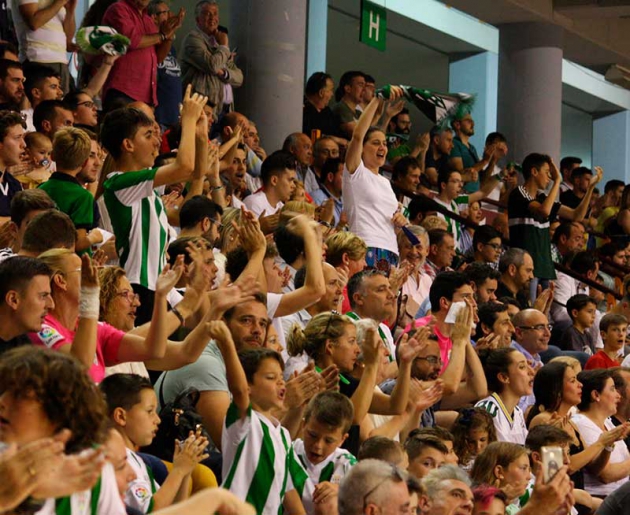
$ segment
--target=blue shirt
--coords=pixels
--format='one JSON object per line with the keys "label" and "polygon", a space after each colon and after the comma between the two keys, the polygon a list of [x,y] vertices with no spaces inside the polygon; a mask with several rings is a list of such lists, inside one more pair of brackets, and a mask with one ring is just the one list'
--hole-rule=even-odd
{"label": "blue shirt", "polygon": [[325,202],[331,197],[334,201],[334,220],[336,226],[339,222],[343,206],[342,198],[337,198],[328,191],[322,183],[319,189],[312,192],[311,196],[314,202],[319,206]]}

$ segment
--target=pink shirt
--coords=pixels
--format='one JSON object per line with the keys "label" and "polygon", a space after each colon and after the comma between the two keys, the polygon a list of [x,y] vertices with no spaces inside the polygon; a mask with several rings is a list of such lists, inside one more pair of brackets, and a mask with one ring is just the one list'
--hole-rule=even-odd
{"label": "pink shirt", "polygon": [[107,7],[101,25],[110,26],[131,40],[126,54],[121,56],[116,60],[103,88],[101,98],[105,98],[108,90],[113,88],[136,100],[155,106],[157,102],[157,69],[158,65],[155,45],[139,49],[138,46],[142,37],[146,35],[157,34],[159,31],[152,18],[147,14],[146,9],[141,12],[128,0],[120,0]]}
{"label": "pink shirt", "polygon": [[[89,371],[91,377],[96,383],[100,383],[105,377],[105,367],[119,364],[118,355],[120,345],[125,333],[104,322],[99,322],[97,330],[97,345],[93,363]],[[28,336],[34,344],[56,350],[65,345],[71,344],[74,339],[75,331],[70,330],[63,326],[59,321],[49,314],[45,318],[40,332],[36,333],[29,333]]]}
{"label": "pink shirt", "polygon": [[[438,339],[438,343],[440,348],[441,358],[443,365],[441,373],[443,373],[449,362],[453,344],[451,338],[444,335],[440,332],[437,326],[434,326],[434,333]],[[427,325],[432,321],[433,317],[431,314],[425,317],[417,319],[406,327],[405,326],[404,333],[411,331],[412,323],[414,328],[422,327]]]}

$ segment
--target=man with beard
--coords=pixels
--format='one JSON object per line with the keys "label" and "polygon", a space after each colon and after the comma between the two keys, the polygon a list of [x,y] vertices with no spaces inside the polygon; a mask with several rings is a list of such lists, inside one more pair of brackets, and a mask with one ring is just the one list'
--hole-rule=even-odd
{"label": "man with beard", "polygon": [[476,335],[478,340],[484,337],[493,336],[496,340],[498,337],[497,347],[506,347],[511,344],[513,335],[515,331],[508,312],[508,306],[499,302],[487,302],[479,306],[478,315],[479,313],[479,322]]}
{"label": "man with beard", "polygon": [[19,164],[21,160],[21,155],[24,151],[26,147],[24,140],[25,123],[18,112],[3,112],[0,120],[0,224],[10,221],[10,204],[12,199],[16,193],[22,190],[21,184],[7,170],[10,166]]}
{"label": "man with beard", "polygon": [[475,299],[478,304],[497,301],[496,291],[498,286],[498,281],[501,277],[498,271],[487,264],[479,262],[473,262],[465,268],[464,272],[474,290],[475,295]]}
{"label": "man with beard", "polygon": [[[424,133],[417,136],[415,143],[412,146],[409,141],[412,124],[408,109],[404,108],[399,112],[393,115],[387,124],[388,149],[387,160],[393,165],[397,163],[401,158],[408,156],[414,158],[420,163],[424,164],[426,154],[430,145],[429,133]],[[389,116],[387,107],[385,117]],[[395,109],[395,104],[388,109]]]}
{"label": "man with beard", "polygon": [[504,296],[515,298],[519,303],[522,309],[530,308],[529,289],[530,283],[534,276],[534,263],[531,256],[527,251],[514,247],[512,247],[504,253],[499,262],[499,272],[501,276],[496,292],[496,298],[506,297]]}
{"label": "man with beard", "polygon": [[468,140],[475,134],[474,130],[475,122],[470,114],[466,114],[454,119],[451,124],[455,134],[453,141],[453,148],[450,154],[449,163],[449,167],[460,172],[465,183],[464,190],[469,193],[478,191],[480,186],[479,175],[484,170],[493,170],[497,159],[495,152],[496,145],[494,144],[485,147],[483,156],[480,160],[476,147]]}
{"label": "man with beard", "polygon": [[11,110],[19,112],[19,106],[25,94],[24,87],[24,76],[22,66],[19,62],[6,59],[0,59],[0,110]]}
{"label": "man with beard", "polygon": [[453,131],[449,128],[443,128],[437,125],[431,129],[430,136],[430,143],[429,148],[425,157],[425,177],[428,183],[427,186],[438,187],[438,175],[440,171],[449,169],[449,157],[453,148]]}
{"label": "man with beard", "polygon": [[217,204],[203,195],[196,195],[185,202],[181,208],[180,213],[180,237],[202,237],[209,241],[213,248],[216,246],[219,238],[219,232],[222,225],[221,220],[223,209]]}

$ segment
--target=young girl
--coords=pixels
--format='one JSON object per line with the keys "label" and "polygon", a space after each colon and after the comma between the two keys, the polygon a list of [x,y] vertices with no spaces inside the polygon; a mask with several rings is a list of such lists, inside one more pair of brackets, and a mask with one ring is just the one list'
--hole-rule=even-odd
{"label": "young girl", "polygon": [[518,406],[521,397],[532,393],[534,373],[523,354],[515,349],[508,347],[481,353],[481,360],[484,365],[489,391],[493,392],[490,396],[479,401],[475,406],[483,408],[492,416],[498,440],[524,445],[527,433],[523,412]]}
{"label": "young girl", "polygon": [[29,157],[29,163],[33,168],[25,174],[16,177],[23,185],[25,189],[35,188],[49,179],[52,173],[51,164],[52,142],[48,137],[43,134],[36,132],[32,132],[25,135],[26,151]]}
{"label": "young girl", "polygon": [[491,443],[497,440],[493,419],[488,412],[481,408],[466,408],[461,411],[452,428],[452,433],[454,437],[454,450],[459,458],[459,464],[465,471],[469,472],[473,465],[476,457]]}
{"label": "young girl", "polygon": [[530,463],[527,449],[521,445],[505,442],[493,442],[477,457],[471,471],[470,476],[474,484],[479,485],[485,484],[499,488],[506,494],[509,504],[506,508],[505,515],[513,515],[518,512],[527,499],[521,499],[526,494],[528,485],[531,479]]}

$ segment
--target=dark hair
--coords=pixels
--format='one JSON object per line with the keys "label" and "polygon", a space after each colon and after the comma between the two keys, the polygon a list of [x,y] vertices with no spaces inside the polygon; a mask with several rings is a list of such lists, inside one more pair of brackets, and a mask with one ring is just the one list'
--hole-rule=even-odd
{"label": "dark hair", "polygon": [[109,112],[105,117],[102,124],[100,134],[103,147],[111,154],[114,159],[119,159],[122,154],[121,146],[124,140],[132,138],[141,127],[148,127],[153,125],[153,121],[143,112],[139,109],[126,107],[120,107]]}
{"label": "dark hair", "polygon": [[482,225],[475,229],[473,237],[473,251],[476,252],[478,251],[478,245],[481,244],[486,245],[492,240],[497,238],[501,240],[501,234],[493,227],[489,225]]}
{"label": "dark hair", "polygon": [[85,95],[91,98],[91,95],[84,90],[74,90],[76,91],[71,91],[66,94],[63,98],[64,103],[67,105],[70,110],[74,111],[78,109],[79,99],[80,95]]}
{"label": "dark hair", "polygon": [[620,180],[613,179],[606,182],[604,189],[604,193],[608,193],[620,187],[625,186],[624,182]]}
{"label": "dark hair", "polygon": [[470,458],[470,452],[468,446],[468,441],[469,433],[474,430],[486,430],[488,434],[488,444],[497,440],[496,431],[492,416],[484,408],[476,407],[471,408],[463,408],[454,422],[452,428],[454,450],[459,458],[462,465],[467,464]]}
{"label": "dark hair", "polygon": [[421,212],[424,216],[427,212],[436,210],[436,202],[432,199],[426,196],[422,195],[414,196],[408,206],[409,216],[409,220],[414,221],[417,217]]}
{"label": "dark hair", "polygon": [[352,276],[348,282],[347,287],[347,293],[350,304],[353,309],[354,309],[356,305],[356,301],[354,299],[354,294],[359,292],[362,288],[364,282],[366,278],[373,277],[379,275],[386,277],[385,273],[381,271],[372,269],[367,269],[356,273]]}
{"label": "dark hair", "polygon": [[11,220],[18,228],[30,212],[38,210],[46,210],[56,208],[56,204],[44,190],[40,189],[30,189],[17,192],[12,199],[10,205],[10,212]]}
{"label": "dark hair", "polygon": [[338,392],[329,391],[325,391],[319,393],[313,397],[305,408],[304,417],[304,421],[307,422],[312,418],[318,422],[331,428],[341,428],[344,434],[349,430],[352,424],[354,416],[354,408],[348,397]]}
{"label": "dark hair", "polygon": [[571,174],[571,180],[581,177],[585,175],[593,175],[593,171],[589,168],[582,166],[579,167],[574,169]]}
{"label": "dark hair", "polygon": [[0,142],[3,142],[9,130],[14,126],[19,125],[26,130],[26,124],[22,117],[18,112],[6,110],[0,110]]}
{"label": "dark hair", "polygon": [[371,75],[366,73],[365,75],[364,73],[366,84],[375,84],[376,82],[375,78]]}
{"label": "dark hair", "polygon": [[466,267],[463,272],[469,282],[473,283],[478,287],[484,284],[489,279],[499,280],[501,278],[501,274],[497,270],[485,263],[477,262],[473,262]]}
{"label": "dark hair", "polygon": [[40,402],[43,410],[56,432],[67,427],[72,433],[65,447],[67,454],[76,453],[104,442],[106,438],[106,406],[101,394],[89,376],[85,367],[75,358],[65,353],[35,346],[27,345],[5,352],[0,359],[0,394],[9,392],[18,398],[33,396]]}
{"label": "dark hair", "polygon": [[0,41],[0,55],[4,60],[4,56],[6,52],[9,52],[14,54],[17,56],[19,52],[16,46],[12,43],[8,41]]}
{"label": "dark hair", "polygon": [[[259,292],[253,293],[253,299],[249,302],[257,302],[267,307],[266,294]],[[242,303],[227,310],[226,310],[222,317],[226,320],[230,320],[233,315],[234,315],[235,308],[242,304]]]}
{"label": "dark hair", "polygon": [[560,237],[564,236],[566,239],[570,238],[572,228],[573,228],[576,223],[574,222],[568,222],[563,222],[555,229],[552,241],[554,244],[558,244]]}
{"label": "dark hair", "polygon": [[22,249],[30,252],[34,252],[39,254],[54,248],[62,248],[73,249],[76,244],[76,229],[70,217],[66,214],[56,209],[50,209],[35,216],[28,225],[24,233],[22,244]]}
{"label": "dark hair", "polygon": [[429,298],[433,313],[436,313],[440,311],[440,299],[445,297],[448,301],[452,301],[455,291],[463,286],[468,284],[468,280],[462,272],[449,271],[447,272],[443,272],[438,274],[431,285],[429,293]]}
{"label": "dark hair", "polygon": [[243,247],[237,247],[237,248],[229,252],[226,257],[225,269],[225,273],[228,274],[232,281],[236,281],[245,269],[249,261],[249,256]]}
{"label": "dark hair", "polygon": [[49,78],[54,78],[61,79],[60,75],[54,70],[47,66],[38,64],[30,67],[25,77],[24,88],[25,93],[31,103],[33,102],[33,98],[32,89],[37,88],[41,88],[45,80]]}
{"label": "dark hair", "polygon": [[57,109],[66,110],[70,110],[68,105],[61,100],[44,100],[35,107],[33,113],[33,124],[37,132],[44,132],[42,125],[45,120],[50,122],[55,118]]}
{"label": "dark hair", "polygon": [[335,98],[336,102],[340,102],[345,93],[345,86],[350,85],[355,77],[361,77],[365,78],[365,73],[358,71],[347,71],[341,77],[335,92]]}
{"label": "dark hair", "polygon": [[447,441],[454,442],[454,435],[448,430],[442,427],[436,425],[431,427],[422,427],[417,429],[412,432],[417,435],[430,435],[434,436],[443,441]]}
{"label": "dark hair", "polygon": [[596,250],[598,254],[601,257],[613,258],[616,253],[620,251],[625,249],[625,245],[624,247],[621,246],[621,242],[613,240],[604,244]]}
{"label": "dark hair", "polygon": [[191,228],[202,221],[205,218],[217,219],[217,214],[222,215],[223,213],[223,208],[205,196],[201,195],[195,195],[184,203],[180,210],[179,219],[181,229]]}
{"label": "dark hair", "polygon": [[438,186],[438,191],[442,193],[443,188],[443,184],[448,183],[452,175],[456,173],[461,173],[457,170],[448,168],[446,169],[440,169],[438,173],[438,180],[437,178]]}
{"label": "dark hair", "polygon": [[127,411],[137,404],[141,401],[140,394],[142,390],[153,390],[152,383],[146,378],[137,374],[123,373],[117,373],[106,377],[100,384],[99,387],[105,398],[107,404],[108,414],[111,417],[116,408],[121,408]]}
{"label": "dark hair", "polygon": [[296,261],[305,251],[304,243],[304,239],[300,236],[289,230],[286,224],[280,224],[274,233],[274,239],[279,255],[286,263],[290,265]]}
{"label": "dark hair", "polygon": [[585,307],[590,304],[597,305],[596,301],[588,295],[584,294],[576,294],[571,297],[567,300],[566,307],[567,312],[572,321],[574,319],[573,310],[577,310],[579,311]]}
{"label": "dark hair", "polygon": [[599,325],[599,331],[607,332],[611,326],[626,325],[628,324],[628,319],[624,315],[613,313],[606,313],[601,319]]}
{"label": "dark hair", "polygon": [[518,268],[523,267],[524,259],[525,255],[530,253],[522,249],[515,247],[510,247],[504,252],[499,261],[498,269],[501,274],[506,273],[510,265],[514,265]]}
{"label": "dark hair", "polygon": [[508,374],[508,368],[512,361],[511,355],[517,350],[511,347],[488,350],[483,350],[478,353],[484,369],[488,386],[488,390],[500,394],[505,387],[498,378],[498,374]]}
{"label": "dark hair", "polygon": [[521,309],[521,305],[520,304],[514,297],[510,297],[506,296],[506,297],[499,298],[498,301],[507,306],[511,305],[516,307],[520,310]]}
{"label": "dark hair", "polygon": [[52,272],[48,265],[35,258],[23,256],[13,256],[1,262],[0,263],[0,305],[5,303],[6,296],[9,291],[13,291],[24,292],[31,280],[35,277],[40,275],[50,277],[52,276]]}
{"label": "dark hair", "polygon": [[479,323],[477,326],[477,338],[481,338],[484,334],[481,327],[483,323],[492,331],[493,326],[497,319],[499,314],[502,313],[507,312],[509,306],[498,302],[486,302],[488,303],[483,303],[478,306],[478,313]]}
{"label": "dark hair", "polygon": [[596,254],[591,251],[578,251],[567,256],[566,261],[568,265],[575,272],[579,274],[585,275],[589,272],[595,270],[599,261]]}
{"label": "dark hair", "polygon": [[557,410],[562,400],[566,370],[571,368],[567,363],[560,361],[553,361],[545,365],[538,370],[534,378],[533,393],[535,397],[535,402],[530,411],[527,417],[527,425],[529,425],[535,416],[542,412],[552,412]]}
{"label": "dark hair", "polygon": [[171,266],[174,266],[179,255],[184,255],[184,264],[188,265],[192,263],[192,259],[188,247],[191,243],[201,247],[204,245],[206,250],[211,250],[212,246],[210,242],[203,237],[196,237],[180,237],[170,243],[167,249],[168,257],[168,261]]}
{"label": "dark hair", "polygon": [[321,181],[325,183],[329,174],[333,174],[333,176],[339,172],[339,166],[343,165],[343,161],[339,158],[328,158],[322,166],[321,175]]}
{"label": "dark hair", "polygon": [[612,371],[609,369],[595,369],[593,370],[587,370],[583,371],[578,374],[578,381],[582,383],[582,390],[581,401],[578,405],[578,409],[583,412],[588,410],[593,401],[592,394],[594,392],[602,393],[605,387],[607,380],[612,377]]}
{"label": "dark hair", "polygon": [[[401,111],[390,119],[390,123],[393,123],[397,125],[399,115],[409,115],[410,113],[409,109],[405,107],[401,110]],[[368,82],[367,80],[367,76],[366,78],[366,82]]]}
{"label": "dark hair", "polygon": [[386,134],[385,133],[380,127],[376,126],[370,126],[366,132],[366,133],[363,139],[363,144],[365,145],[370,138],[371,138],[373,133],[377,132],[381,132],[382,134]]}
{"label": "dark hair", "polygon": [[282,370],[284,370],[284,362],[280,354],[274,350],[267,348],[260,348],[258,349],[249,349],[240,351],[238,355],[247,380],[250,385],[253,381],[253,377],[260,367],[261,363],[266,359],[275,359],[279,364]]}
{"label": "dark hair", "polygon": [[540,169],[545,163],[551,165],[551,159],[548,155],[544,154],[535,153],[531,153],[524,158],[522,165],[522,171],[524,178],[526,181],[531,177],[533,168]]}
{"label": "dark hair", "polygon": [[317,94],[326,87],[327,80],[333,80],[330,74],[323,72],[314,72],[308,79],[305,88],[305,95],[310,96]]}
{"label": "dark hair", "polygon": [[567,157],[562,158],[560,162],[560,171],[570,170],[569,169],[576,164],[579,165],[583,162],[581,158],[571,156],[567,156]]}
{"label": "dark hair", "polygon": [[486,146],[497,143],[507,143],[507,139],[506,138],[502,133],[498,132],[492,132],[487,135],[487,136],[485,140],[485,144]]}
{"label": "dark hair", "polygon": [[431,447],[445,454],[445,456],[449,452],[447,447],[440,439],[433,435],[426,435],[418,434],[418,430],[412,430],[404,444],[404,447],[410,461],[419,456],[426,447]]}
{"label": "dark hair", "polygon": [[23,70],[23,66],[20,62],[2,58],[0,61],[0,80],[4,80],[7,77],[9,69],[18,69]]}
{"label": "dark hair", "polygon": [[297,166],[296,158],[291,154],[282,150],[278,150],[269,155],[263,162],[261,166],[261,179],[264,186],[269,184],[272,176],[279,176],[285,172],[285,170],[295,170]]}
{"label": "dark hair", "polygon": [[411,156],[404,156],[395,163],[393,170],[392,177],[391,181],[396,181],[402,178],[406,177],[410,170],[420,168],[419,162],[415,157]]}
{"label": "dark hair", "polygon": [[447,237],[452,237],[452,235],[449,231],[442,229],[433,229],[428,231],[429,239],[429,245],[437,245],[441,244],[443,240]]}
{"label": "dark hair", "polygon": [[403,458],[405,452],[400,443],[384,436],[373,436],[361,443],[357,456],[358,461],[362,461],[366,459],[375,459],[384,461],[393,464],[398,464]]}
{"label": "dark hair", "polygon": [[570,443],[572,440],[571,436],[565,431],[559,427],[547,424],[541,424],[529,430],[528,434],[526,438],[525,445],[531,452],[541,452],[542,447],[546,446],[559,445]]}

